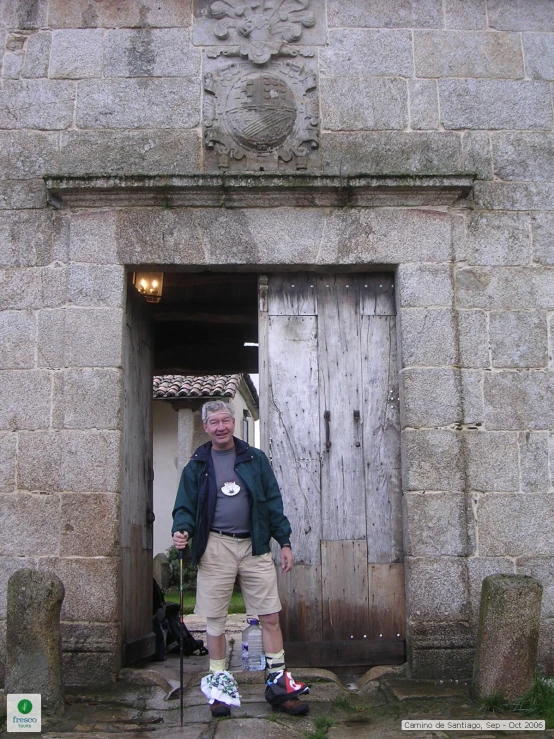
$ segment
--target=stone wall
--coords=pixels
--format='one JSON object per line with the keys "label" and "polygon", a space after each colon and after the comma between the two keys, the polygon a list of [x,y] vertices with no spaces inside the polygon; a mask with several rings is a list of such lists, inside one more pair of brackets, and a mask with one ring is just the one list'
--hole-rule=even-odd
{"label": "stone wall", "polygon": [[481,578],[496,572],[531,574],[544,584],[541,662],[554,669],[554,539],[552,535],[554,455],[554,374],[552,338],[554,307],[554,159],[553,152],[554,10],[550,0],[332,0],[312,0],[322,34],[313,43],[322,125],[317,170],[327,175],[476,175],[472,198],[452,206],[383,199],[376,207],[161,208],[123,202],[85,209],[47,206],[44,175],[168,175],[201,172],[213,166],[202,145],[202,71],[207,55],[193,43],[193,9],[186,0],[107,3],[94,0],[4,0],[0,22],[3,58],[0,94],[0,237],[2,333],[0,400],[0,619],[5,619],[6,578],[22,565],[54,571],[67,589],[62,612],[64,652],[90,650],[94,680],[114,678],[97,655],[118,648],[122,426],[122,352],[126,268],[141,263],[265,268],[285,265],[396,269],[401,353],[401,385],[409,646],[414,675],[466,675],[470,664]]}

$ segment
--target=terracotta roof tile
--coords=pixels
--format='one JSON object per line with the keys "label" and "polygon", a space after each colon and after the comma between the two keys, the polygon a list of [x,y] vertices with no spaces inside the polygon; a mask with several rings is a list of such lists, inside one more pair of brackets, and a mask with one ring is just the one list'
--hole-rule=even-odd
{"label": "terracotta roof tile", "polygon": [[[153,397],[157,399],[164,398],[174,398],[225,397],[234,398],[240,384],[243,375],[239,374],[229,375],[188,376],[178,375],[153,376]],[[250,377],[247,373],[244,377],[247,383],[256,403],[258,403],[258,396]]]}

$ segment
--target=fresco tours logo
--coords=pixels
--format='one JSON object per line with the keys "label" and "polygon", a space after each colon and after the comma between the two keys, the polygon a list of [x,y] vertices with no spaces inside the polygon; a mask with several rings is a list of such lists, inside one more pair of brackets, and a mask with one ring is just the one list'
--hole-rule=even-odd
{"label": "fresco tours logo", "polygon": [[41,694],[7,694],[7,732],[22,732],[29,733],[41,731]]}

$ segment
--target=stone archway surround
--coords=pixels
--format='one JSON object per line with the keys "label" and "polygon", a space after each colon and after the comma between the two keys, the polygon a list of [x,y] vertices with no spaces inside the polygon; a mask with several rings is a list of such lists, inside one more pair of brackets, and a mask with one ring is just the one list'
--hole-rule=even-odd
{"label": "stone archway surround", "polygon": [[[466,351],[452,276],[463,249],[463,223],[472,182],[470,177],[434,178],[321,178],[301,176],[287,178],[206,176],[193,178],[83,180],[61,179],[47,182],[59,234],[66,234],[69,305],[46,312],[38,345],[49,365],[71,368],[77,376],[85,374],[99,392],[110,389],[116,399],[111,415],[104,402],[88,420],[88,453],[99,462],[90,470],[85,489],[110,494],[111,515],[118,519],[126,501],[121,500],[121,461],[126,438],[119,409],[123,395],[124,369],[123,345],[127,272],[139,266],[158,266],[163,269],[276,271],[290,269],[337,271],[383,269],[396,271],[399,340],[408,645],[413,675],[456,676],[470,673],[476,592],[468,559],[475,555],[475,523],[464,474],[464,436],[469,425],[480,420],[481,390],[463,368]],[[107,645],[118,655],[119,600],[112,595],[102,614],[92,605],[94,622],[87,627],[88,639],[104,645],[68,660],[77,676],[85,663],[95,664],[95,681],[113,679],[119,665],[107,657]],[[108,567],[115,588],[121,587],[117,555],[119,531],[113,530],[90,553],[90,567]],[[71,625],[90,604],[73,602],[71,592],[64,616],[68,636],[76,629]],[[66,391],[65,414],[78,413],[79,399]],[[98,571],[99,584],[106,576]]]}

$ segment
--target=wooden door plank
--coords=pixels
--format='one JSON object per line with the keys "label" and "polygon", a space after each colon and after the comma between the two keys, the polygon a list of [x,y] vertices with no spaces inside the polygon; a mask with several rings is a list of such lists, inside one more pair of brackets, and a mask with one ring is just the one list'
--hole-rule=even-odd
{"label": "wooden door plank", "polygon": [[258,280],[258,347],[259,396],[260,446],[265,453],[269,455],[269,366],[268,362],[269,346],[269,323],[267,294],[268,296],[268,276],[261,275]]}
{"label": "wooden door plank", "polygon": [[[143,299],[133,288],[129,288],[126,312],[123,365],[124,370],[123,419],[124,440],[122,493],[121,498],[122,619],[121,628],[123,644],[142,642],[148,647],[151,643],[152,621],[152,562],[153,528],[147,521],[147,514],[153,510],[152,459],[152,349],[150,315]],[[130,658],[124,651],[123,659]]]}
{"label": "wooden door plank", "polygon": [[291,641],[317,641],[322,639],[321,565],[301,565],[295,564],[293,570],[287,574],[283,574],[279,566],[277,570],[279,592],[282,603],[286,605],[281,614],[281,626],[285,640]]}
{"label": "wooden door plank", "polygon": [[361,323],[363,353],[362,376],[363,398],[363,444],[365,465],[368,554],[368,561],[373,563],[402,561],[402,496],[400,466],[400,432],[395,321],[394,317],[380,316],[362,316]]}
{"label": "wooden door plank", "polygon": [[328,668],[353,666],[392,665],[403,664],[405,660],[405,643],[403,639],[383,639],[372,640],[316,641],[309,642],[291,641],[285,641],[286,662],[288,667],[319,667],[323,666]]}
{"label": "wooden door plank", "polygon": [[307,273],[284,273],[272,275],[269,281],[268,304],[268,311],[270,315],[317,315],[317,288],[314,274]]}
{"label": "wooden door plank", "polygon": [[369,618],[370,622],[368,637],[372,639],[382,638],[386,639],[405,638],[406,603],[405,598],[404,564],[368,564],[369,601]]}
{"label": "wooden door plank", "polygon": [[367,575],[367,542],[363,540],[321,541],[323,637],[324,640],[334,641],[353,638],[358,639],[366,638],[369,622],[369,605]]}
{"label": "wooden door plank", "polygon": [[318,415],[319,407],[317,352],[317,321],[315,316],[294,316],[278,315],[269,317],[268,365],[269,373],[269,452],[271,461],[282,492],[286,514],[291,520],[293,531],[291,541],[296,561],[305,564],[319,564],[321,531],[319,433]]}
{"label": "wooden door plank", "polygon": [[[361,360],[358,280],[352,275],[318,275],[318,351],[320,398],[320,436],[322,444],[321,494],[322,504],[322,538],[326,540],[361,539],[366,537],[366,520],[362,439],[360,435],[360,424],[355,420],[354,411],[361,411]],[[326,414],[330,414],[329,421],[325,419]],[[326,445],[329,436],[330,446]]]}
{"label": "wooden door plank", "polygon": [[380,273],[373,275],[368,274],[359,276],[360,284],[360,311],[361,315],[381,315],[394,316],[396,312],[395,307],[394,282],[394,275],[391,273]]}

